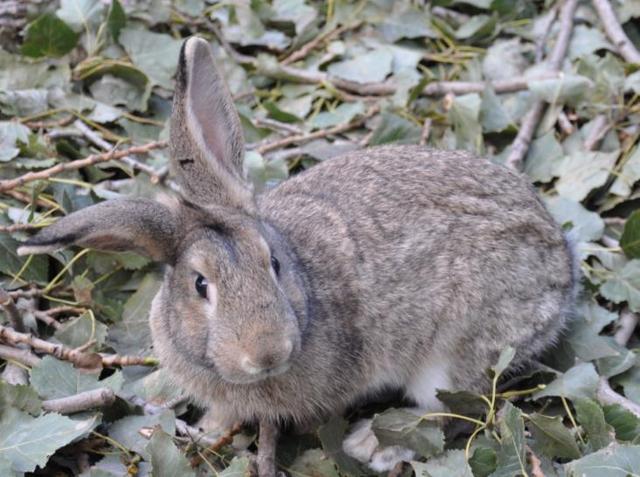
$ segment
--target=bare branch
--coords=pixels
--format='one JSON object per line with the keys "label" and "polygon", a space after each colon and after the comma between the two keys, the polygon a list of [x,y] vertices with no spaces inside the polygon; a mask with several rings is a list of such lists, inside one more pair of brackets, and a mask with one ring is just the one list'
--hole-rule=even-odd
{"label": "bare branch", "polygon": [[559,115],[558,116],[558,124],[560,128],[567,136],[572,134],[573,133],[575,128],[574,128],[573,124],[572,124],[564,111],[560,111]]}
{"label": "bare branch", "polygon": [[115,400],[115,394],[113,390],[108,388],[103,387],[96,389],[83,392],[67,397],[56,399],[46,400],[42,402],[42,407],[45,411],[56,412],[63,414],[69,414],[95,408],[111,405]]}
{"label": "bare branch", "polygon": [[[537,101],[532,107],[530,111],[524,117],[520,128],[517,135],[512,144],[510,153],[505,161],[505,165],[516,170],[521,170],[524,164],[524,160],[538,125],[546,109],[546,104],[541,101]],[[561,70],[573,29],[573,19],[577,4],[577,0],[565,0],[560,12],[560,30],[556,40],[554,47],[548,60],[550,71],[556,73]]]}
{"label": "bare branch", "polygon": [[112,160],[118,160],[130,155],[145,154],[154,149],[164,148],[168,145],[166,141],[155,141],[142,146],[136,146],[119,151],[114,150],[106,153],[90,155],[86,158],[58,164],[50,168],[36,172],[30,172],[17,178],[0,181],[0,192],[7,191],[33,181],[47,179],[64,171],[75,170],[95,164]]}
{"label": "bare branch", "polygon": [[613,8],[608,0],[593,0],[593,5],[597,12],[607,35],[626,62],[640,64],[640,52],[634,45],[627,36],[617,19]]}
{"label": "bare branch", "polygon": [[634,332],[638,324],[639,320],[638,314],[634,313],[627,309],[622,312],[617,324],[618,328],[614,335],[614,338],[617,343],[622,346],[626,346]]}
{"label": "bare branch", "polygon": [[332,30],[320,34],[300,48],[294,51],[288,56],[281,61],[281,65],[288,65],[304,58],[321,43],[329,41],[338,36],[347,30],[356,28],[360,25],[360,21],[353,24],[346,24]]}
{"label": "bare branch", "polygon": [[4,288],[0,288],[0,306],[2,306],[13,329],[19,332],[23,332],[25,329],[23,320],[12,297]]}
{"label": "bare branch", "polygon": [[640,418],[640,406],[614,391],[606,378],[602,377],[599,381],[596,393],[597,400],[604,405],[618,404],[635,415]]}
{"label": "bare branch", "polygon": [[259,424],[259,436],[257,460],[258,472],[258,477],[276,477],[276,468],[275,459],[276,449],[279,431],[277,425],[267,420],[261,420]]}
{"label": "bare branch", "polygon": [[22,349],[16,348],[9,346],[4,345],[0,345],[0,358],[7,360],[11,360],[16,361],[24,365],[31,367],[35,366],[42,360],[27,349]]}
{"label": "bare branch", "polygon": [[186,436],[193,440],[194,442],[202,444],[211,452],[217,452],[222,448],[232,443],[234,436],[242,431],[242,425],[238,423],[233,426],[216,439],[194,427],[190,426],[184,421],[180,419],[176,419],[176,429],[179,434]]}
{"label": "bare branch", "polygon": [[154,366],[158,364],[157,358],[148,357],[126,356],[91,353],[84,352],[80,350],[72,349],[62,345],[52,343],[35,337],[28,333],[21,333],[0,324],[0,341],[13,345],[24,344],[33,348],[36,352],[52,355],[59,359],[69,361],[81,368],[94,369],[103,366],[107,367],[114,366],[143,365],[141,366]]}
{"label": "bare branch", "polygon": [[379,112],[380,108],[377,104],[371,108],[362,116],[344,124],[335,126],[331,128],[315,131],[315,132],[289,136],[284,138],[258,145],[255,150],[261,154],[293,144],[308,142],[312,140],[342,133],[355,128],[361,125],[368,119]]}
{"label": "bare branch", "polygon": [[418,144],[423,146],[427,144],[431,130],[432,121],[431,118],[426,118],[424,121],[423,125],[419,142],[420,143]]}
{"label": "bare branch", "polygon": [[609,130],[611,126],[606,115],[601,114],[593,118],[590,131],[584,142],[584,146],[585,150],[590,151],[594,150]]}

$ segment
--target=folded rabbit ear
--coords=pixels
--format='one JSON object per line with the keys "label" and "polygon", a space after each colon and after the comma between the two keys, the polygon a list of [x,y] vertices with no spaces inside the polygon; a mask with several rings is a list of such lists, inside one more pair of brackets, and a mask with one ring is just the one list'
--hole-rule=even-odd
{"label": "folded rabbit ear", "polygon": [[199,205],[212,204],[244,209],[253,204],[253,194],[243,169],[244,143],[240,121],[232,99],[224,80],[216,68],[209,44],[201,38],[191,37],[184,42],[180,55],[171,121],[170,140],[172,169],[186,199]]}
{"label": "folded rabbit ear", "polygon": [[157,202],[146,199],[124,199],[103,202],[83,209],[66,216],[38,233],[17,249],[19,255],[48,253],[72,244],[95,249],[119,251],[134,251],[151,258],[156,261],[167,262],[173,261],[177,244],[176,232],[177,228],[176,218],[169,208]]}

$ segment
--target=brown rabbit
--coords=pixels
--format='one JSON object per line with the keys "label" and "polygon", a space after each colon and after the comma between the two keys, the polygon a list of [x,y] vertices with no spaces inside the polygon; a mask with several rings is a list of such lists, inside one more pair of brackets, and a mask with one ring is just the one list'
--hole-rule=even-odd
{"label": "brown rabbit", "polygon": [[[240,122],[225,83],[217,72],[208,43],[196,37],[186,40],[180,56],[171,127],[171,165],[181,191],[180,198],[164,203],[142,199],[110,200],[69,215],[30,239],[20,250],[21,254],[44,253],[72,244],[110,250],[134,250],[166,264],[164,284],[153,302],[150,321],[155,347],[163,365],[196,400],[210,407],[219,425],[260,419],[307,424],[337,413],[380,389],[395,388],[405,392],[421,411],[441,408],[435,389],[483,389],[486,384],[485,372],[506,346],[514,346],[520,364],[540,352],[558,336],[575,301],[576,277],[572,250],[525,177],[498,165],[460,151],[440,151],[414,146],[386,146],[358,151],[322,163],[260,195],[254,195],[243,170],[244,148]],[[345,450],[380,471],[412,455],[401,448],[380,449],[367,421],[363,421],[345,442]]]}

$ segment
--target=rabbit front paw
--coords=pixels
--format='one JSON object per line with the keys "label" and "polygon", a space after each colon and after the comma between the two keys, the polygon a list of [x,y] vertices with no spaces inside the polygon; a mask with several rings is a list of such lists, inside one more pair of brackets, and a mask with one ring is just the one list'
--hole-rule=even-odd
{"label": "rabbit front paw", "polygon": [[343,449],[346,454],[367,465],[373,470],[377,472],[381,472],[390,471],[400,462],[412,460],[416,455],[412,450],[398,446],[381,447],[378,440],[371,427],[372,423],[372,419],[365,419],[360,421],[355,425],[353,430],[343,442]]}

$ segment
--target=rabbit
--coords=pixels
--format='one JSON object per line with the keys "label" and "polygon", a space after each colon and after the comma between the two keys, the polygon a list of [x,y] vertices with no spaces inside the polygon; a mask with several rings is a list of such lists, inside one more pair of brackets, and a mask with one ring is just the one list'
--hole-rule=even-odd
{"label": "rabbit", "polygon": [[[210,46],[203,38],[191,37],[184,42],[179,58],[170,130],[170,165],[180,193],[157,200],[134,198],[109,200],[72,213],[30,238],[19,250],[20,254],[47,253],[72,244],[106,250],[132,250],[165,264],[164,281],[151,306],[150,321],[153,343],[161,363],[194,400],[212,409],[209,421],[222,428],[234,422],[267,421],[305,426],[327,419],[388,388],[402,391],[419,412],[444,408],[436,396],[437,389],[486,390],[486,372],[507,345],[517,349],[515,367],[528,362],[557,339],[575,306],[577,282],[574,253],[566,236],[547,211],[529,181],[519,173],[466,152],[437,150],[414,145],[390,145],[358,150],[323,162],[259,194],[255,194],[243,167],[244,145],[241,123],[225,83],[217,69]],[[344,450],[379,472],[414,456],[408,449],[380,447],[368,420],[357,423],[344,442]]]}

